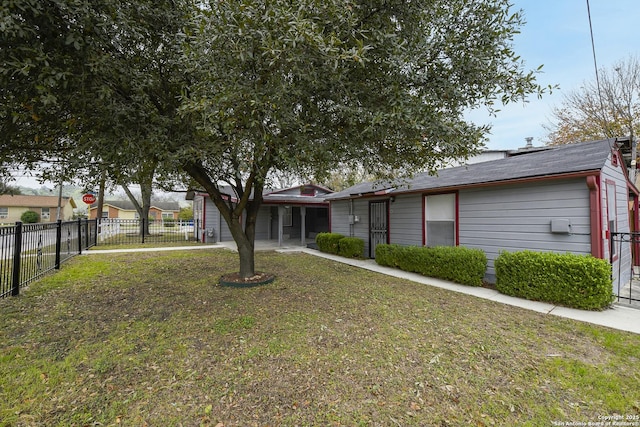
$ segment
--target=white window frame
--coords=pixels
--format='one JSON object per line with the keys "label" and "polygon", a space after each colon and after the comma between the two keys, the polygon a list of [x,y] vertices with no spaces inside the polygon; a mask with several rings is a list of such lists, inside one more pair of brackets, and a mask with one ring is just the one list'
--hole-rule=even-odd
{"label": "white window frame", "polygon": [[46,207],[42,207],[41,210],[41,220],[49,220],[51,216],[50,215],[50,208]]}
{"label": "white window frame", "polygon": [[0,207],[0,219],[7,219],[9,214],[9,208],[7,207]]}
{"label": "white window frame", "polygon": [[437,242],[433,242],[430,238],[428,231],[430,221],[439,222],[449,222],[453,224],[452,246],[457,246],[457,217],[456,213],[457,207],[457,193],[442,193],[444,194],[424,195],[424,216],[425,220],[424,227],[424,238],[425,246],[442,246]]}
{"label": "white window frame", "polygon": [[284,206],[283,209],[283,226],[287,227],[291,227],[293,224],[293,213],[292,215],[293,208],[289,206]]}

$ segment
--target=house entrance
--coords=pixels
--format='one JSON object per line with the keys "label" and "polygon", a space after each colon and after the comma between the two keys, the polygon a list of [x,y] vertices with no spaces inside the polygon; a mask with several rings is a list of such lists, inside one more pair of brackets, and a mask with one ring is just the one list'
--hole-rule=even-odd
{"label": "house entrance", "polygon": [[384,244],[388,243],[388,201],[382,201],[378,202],[370,202],[369,207],[369,220],[370,224],[369,231],[370,236],[369,243],[369,254],[370,258],[375,258],[375,249],[378,244]]}

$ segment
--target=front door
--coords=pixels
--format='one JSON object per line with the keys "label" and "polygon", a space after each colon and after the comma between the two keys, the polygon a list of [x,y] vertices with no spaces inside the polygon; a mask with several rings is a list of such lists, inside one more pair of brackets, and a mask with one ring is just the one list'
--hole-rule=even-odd
{"label": "front door", "polygon": [[378,244],[384,244],[388,243],[388,201],[381,201],[379,202],[370,202],[369,208],[370,208],[369,216],[370,227],[369,254],[370,258],[375,258],[375,249]]}

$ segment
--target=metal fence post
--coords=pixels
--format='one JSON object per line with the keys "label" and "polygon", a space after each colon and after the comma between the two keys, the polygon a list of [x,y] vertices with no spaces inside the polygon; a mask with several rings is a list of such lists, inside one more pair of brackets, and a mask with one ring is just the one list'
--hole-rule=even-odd
{"label": "metal fence post", "polygon": [[82,254],[82,225],[81,220],[82,219],[78,218],[78,223],[77,221],[78,227],[77,231],[78,235],[78,254]]}
{"label": "metal fence post", "polygon": [[145,218],[142,218],[142,222],[141,233],[142,237],[141,242],[143,245],[145,242],[146,226],[145,221],[149,221]]}
{"label": "metal fence post", "polygon": [[56,239],[55,262],[55,269],[58,270],[60,269],[61,261],[61,255],[62,237],[62,233],[61,229],[62,225],[62,221],[61,220],[57,220],[56,235]]}
{"label": "metal fence post", "polygon": [[85,220],[86,238],[86,249],[88,249],[91,245],[91,238],[90,231],[91,229],[89,219],[87,219]]}
{"label": "metal fence post", "polygon": [[15,225],[14,238],[14,246],[12,278],[12,286],[11,295],[15,296],[19,295],[20,281],[21,256],[22,236],[22,227],[23,225],[21,221],[16,221]]}

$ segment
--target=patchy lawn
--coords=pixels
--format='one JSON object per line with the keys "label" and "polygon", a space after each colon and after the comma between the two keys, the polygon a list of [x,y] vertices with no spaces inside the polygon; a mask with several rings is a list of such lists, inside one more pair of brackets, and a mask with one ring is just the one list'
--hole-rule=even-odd
{"label": "patchy lawn", "polygon": [[279,275],[271,285],[247,289],[223,288],[214,285],[221,274],[235,270],[237,254],[222,250],[203,251],[96,255],[79,256],[65,264],[62,270],[32,285],[21,297],[0,300],[0,426],[91,426],[95,425],[162,426],[397,425],[405,426],[512,425],[550,426],[562,422],[596,422],[605,416],[637,417],[640,412],[640,336],[540,314],[389,277],[303,254],[257,253],[257,268]]}

